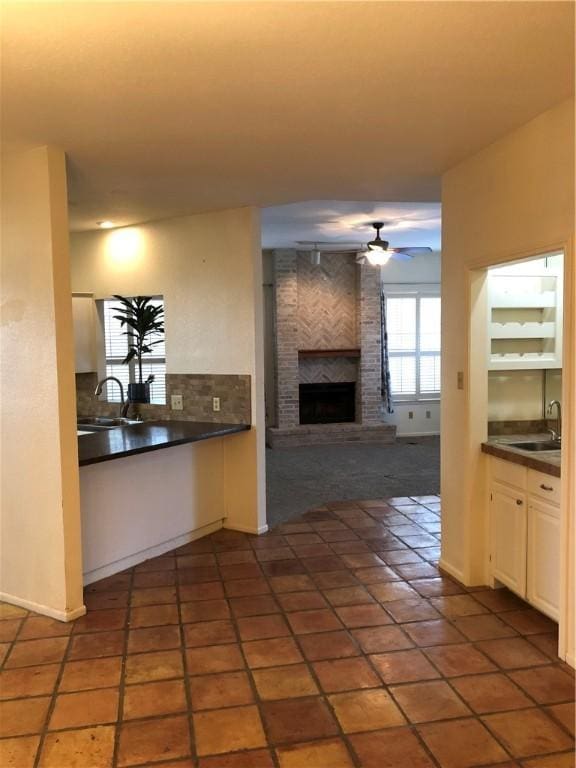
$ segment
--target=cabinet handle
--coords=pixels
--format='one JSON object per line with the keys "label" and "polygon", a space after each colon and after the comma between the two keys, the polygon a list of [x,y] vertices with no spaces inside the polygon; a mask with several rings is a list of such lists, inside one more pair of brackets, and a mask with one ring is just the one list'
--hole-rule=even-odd
{"label": "cabinet handle", "polygon": [[523,501],[519,499],[517,499],[516,502],[517,505],[522,505],[523,503]]}
{"label": "cabinet handle", "polygon": [[552,486],[548,486],[544,484],[540,484],[540,487],[541,489],[546,491],[550,491],[550,492],[554,490]]}

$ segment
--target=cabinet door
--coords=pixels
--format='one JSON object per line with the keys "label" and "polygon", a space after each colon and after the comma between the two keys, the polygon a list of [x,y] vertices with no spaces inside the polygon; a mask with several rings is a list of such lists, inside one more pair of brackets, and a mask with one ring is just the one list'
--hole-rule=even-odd
{"label": "cabinet door", "polygon": [[560,571],[559,563],[560,559],[560,508],[555,505],[531,499],[528,508],[528,553],[527,576],[527,596],[529,602],[557,622],[559,613]]}
{"label": "cabinet door", "polygon": [[76,373],[93,372],[97,370],[95,350],[95,314],[94,300],[88,296],[73,296],[72,301],[74,333],[75,367]]}
{"label": "cabinet door", "polygon": [[495,483],[491,487],[490,499],[491,521],[491,565],[493,577],[508,587],[522,598],[526,596],[526,558],[527,524],[526,497],[524,493]]}

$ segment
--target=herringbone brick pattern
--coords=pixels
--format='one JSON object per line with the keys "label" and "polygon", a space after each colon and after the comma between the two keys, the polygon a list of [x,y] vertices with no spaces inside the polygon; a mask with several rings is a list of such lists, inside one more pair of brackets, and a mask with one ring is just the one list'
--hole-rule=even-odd
{"label": "herringbone brick pattern", "polygon": [[298,349],[333,349],[352,348],[357,346],[356,296],[356,267],[353,256],[348,254],[323,254],[321,266],[313,266],[308,255],[299,255],[297,264],[298,282]]}

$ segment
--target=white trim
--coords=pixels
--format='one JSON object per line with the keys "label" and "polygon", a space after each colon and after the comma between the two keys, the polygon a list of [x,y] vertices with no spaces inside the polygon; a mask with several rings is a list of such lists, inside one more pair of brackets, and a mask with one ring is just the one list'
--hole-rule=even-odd
{"label": "white trim", "polygon": [[33,601],[27,600],[4,592],[0,592],[0,600],[17,606],[58,620],[64,622],[70,622],[86,614],[86,607],[82,605],[75,609],[71,610],[59,610],[43,604],[39,604]]}
{"label": "white trim", "polygon": [[224,529],[237,531],[254,535],[261,535],[267,532],[269,529],[267,524],[256,528],[251,526],[245,526],[236,524],[232,525],[225,523],[223,526]]}
{"label": "white trim", "polygon": [[156,557],[190,542],[210,534],[222,528],[222,520],[218,520],[214,522],[189,532],[185,533],[154,546],[123,558],[83,574],[83,582],[85,586],[97,581],[125,570],[146,560]]}
{"label": "white trim", "polygon": [[464,573],[459,569],[452,565],[442,558],[441,558],[438,564],[439,569],[444,571],[462,584],[466,585],[464,577]]}

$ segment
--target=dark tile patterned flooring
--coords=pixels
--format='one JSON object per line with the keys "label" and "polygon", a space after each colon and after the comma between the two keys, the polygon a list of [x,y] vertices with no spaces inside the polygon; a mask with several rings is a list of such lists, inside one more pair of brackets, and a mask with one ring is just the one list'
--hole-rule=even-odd
{"label": "dark tile patterned flooring", "polygon": [[327,504],[259,538],[224,530],[90,586],[86,592],[88,615],[68,625],[0,604],[0,636],[3,664],[0,676],[0,767],[5,768],[118,768],[153,765],[164,768],[467,768],[474,766],[565,768],[574,766],[574,672],[556,657],[556,625],[506,590],[467,589],[438,571],[441,502],[437,495]]}

